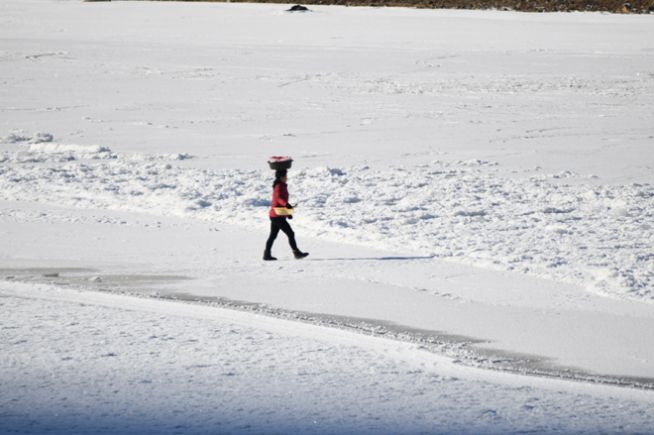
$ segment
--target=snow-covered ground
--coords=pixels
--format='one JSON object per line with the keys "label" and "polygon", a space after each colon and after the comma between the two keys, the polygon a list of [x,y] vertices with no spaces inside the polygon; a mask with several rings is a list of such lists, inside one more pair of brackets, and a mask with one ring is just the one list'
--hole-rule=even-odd
{"label": "snow-covered ground", "polygon": [[[311,13],[289,14],[282,5],[259,5],[9,0],[0,6],[0,432],[116,432],[310,432],[651,432],[653,427],[654,331],[654,18],[600,14],[521,14],[506,12],[317,7]],[[264,161],[275,153],[296,158],[289,179],[292,202],[300,201],[293,226],[310,259],[292,262],[282,235],[273,250],[281,262],[261,262],[272,179]]]}
{"label": "snow-covered ground", "polygon": [[280,320],[270,320],[226,310],[39,286],[10,285],[0,283],[3,347],[11,346],[12,352],[2,352],[0,430],[4,433],[327,433],[472,433],[529,432],[646,433],[654,426],[652,394],[539,379],[523,379],[467,369],[414,346]]}

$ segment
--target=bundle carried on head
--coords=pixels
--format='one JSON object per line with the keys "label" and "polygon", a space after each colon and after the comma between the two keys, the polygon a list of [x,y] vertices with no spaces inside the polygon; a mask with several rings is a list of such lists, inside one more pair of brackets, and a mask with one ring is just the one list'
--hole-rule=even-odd
{"label": "bundle carried on head", "polygon": [[268,162],[270,169],[278,171],[279,170],[286,170],[291,168],[293,160],[290,156],[273,156],[269,158]]}

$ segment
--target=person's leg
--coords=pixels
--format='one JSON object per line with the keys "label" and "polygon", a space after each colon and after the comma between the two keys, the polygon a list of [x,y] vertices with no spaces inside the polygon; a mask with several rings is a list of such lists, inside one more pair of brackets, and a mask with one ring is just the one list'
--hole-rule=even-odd
{"label": "person's leg", "polygon": [[271,220],[271,225],[269,237],[266,244],[264,255],[264,259],[272,259],[271,252],[272,247],[275,240],[278,234],[280,229],[273,217]]}
{"label": "person's leg", "polygon": [[284,232],[287,236],[289,241],[290,246],[294,252],[299,250],[296,243],[294,232],[291,227],[286,218],[282,218],[278,224],[280,230]]}

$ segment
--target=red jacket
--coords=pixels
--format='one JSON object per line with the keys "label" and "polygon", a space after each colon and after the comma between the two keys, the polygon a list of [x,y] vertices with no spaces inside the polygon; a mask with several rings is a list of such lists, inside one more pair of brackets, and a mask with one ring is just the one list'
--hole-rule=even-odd
{"label": "red jacket", "polygon": [[276,183],[273,189],[272,205],[268,215],[271,217],[279,217],[274,210],[275,207],[287,207],[288,203],[289,196],[286,184],[281,182]]}

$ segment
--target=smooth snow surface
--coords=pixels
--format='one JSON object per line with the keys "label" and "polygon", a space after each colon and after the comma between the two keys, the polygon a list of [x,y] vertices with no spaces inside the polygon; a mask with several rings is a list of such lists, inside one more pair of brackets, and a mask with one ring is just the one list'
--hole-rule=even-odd
{"label": "smooth snow surface", "polygon": [[[111,433],[275,433],[560,432],[652,432],[654,373],[654,18],[650,16],[316,7],[310,13],[288,14],[284,5],[159,2],[90,2],[43,0],[3,0],[0,11],[0,432]],[[261,262],[273,176],[265,162],[272,155],[291,155],[295,163],[288,176],[292,203],[299,202],[292,224],[308,260],[293,261],[283,235],[275,243],[276,264]]]}
{"label": "smooth snow surface", "polygon": [[3,336],[0,356],[2,399],[0,430],[4,433],[282,433],[418,433],[581,432],[648,432],[654,424],[652,395],[581,385],[525,380],[467,370],[412,346],[320,328],[222,311],[215,308],[186,307],[181,304],[77,292],[44,286],[30,287],[0,282],[0,306],[5,314],[0,320]]}
{"label": "smooth snow surface", "polygon": [[[443,432],[648,432],[654,405],[650,339],[654,321],[649,304],[590,297],[578,289],[465,266],[455,267],[430,258],[410,257],[300,237],[301,246],[313,253],[306,261],[292,261],[285,245],[279,243],[277,264],[252,261],[252,246],[262,243],[262,234],[236,227],[144,214],[73,209],[18,202],[1,204],[0,227],[3,243],[0,291],[2,341],[0,353],[3,429],[35,433],[141,432],[174,433],[251,432],[376,433],[390,426],[394,433]],[[636,385],[644,388],[597,386],[566,379],[584,379],[603,384]],[[500,373],[505,370],[545,375],[536,377]],[[169,302],[170,298],[199,300],[203,303]]]}

